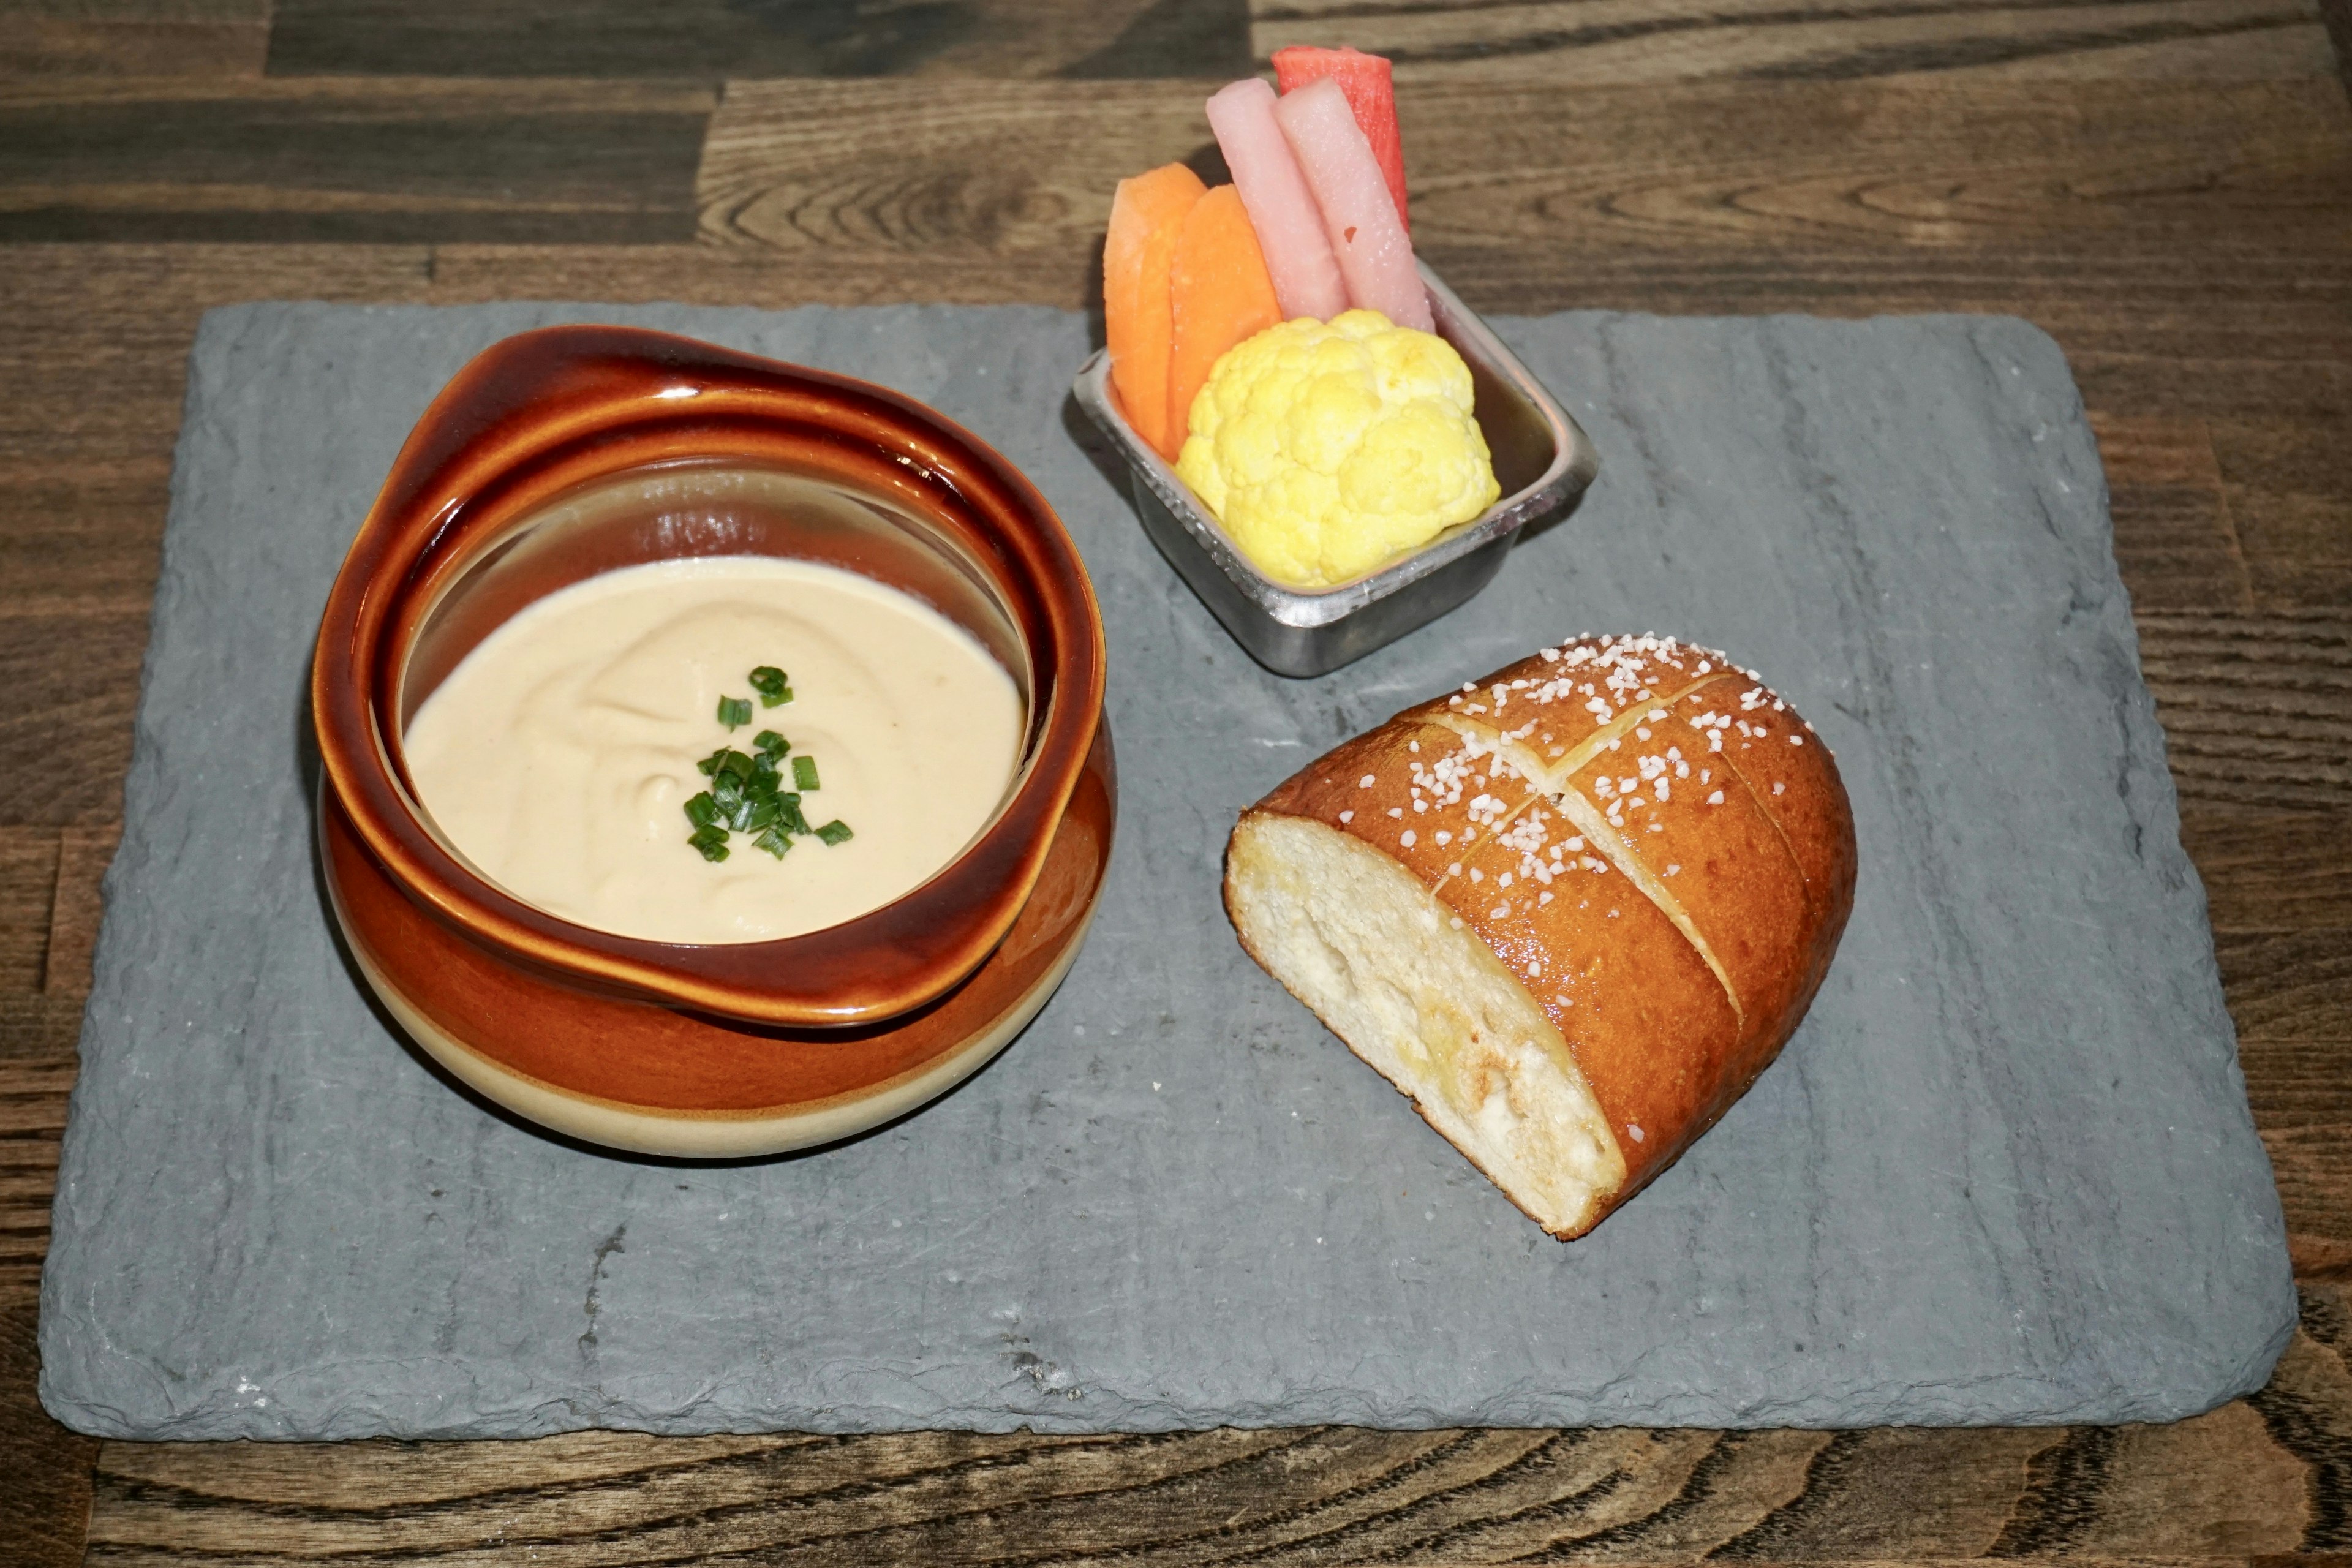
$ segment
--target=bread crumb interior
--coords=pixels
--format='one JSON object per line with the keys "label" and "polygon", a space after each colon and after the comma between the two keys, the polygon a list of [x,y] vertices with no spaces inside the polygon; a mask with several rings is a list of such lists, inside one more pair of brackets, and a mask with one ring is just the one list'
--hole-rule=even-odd
{"label": "bread crumb interior", "polygon": [[1578,1235],[1625,1179],[1625,1158],[1562,1036],[1498,959],[1410,871],[1376,849],[1318,821],[1267,814],[1244,818],[1233,839],[1226,887],[1234,923],[1258,960],[1367,1062],[1413,1100],[1424,1118],[1554,1235]]}

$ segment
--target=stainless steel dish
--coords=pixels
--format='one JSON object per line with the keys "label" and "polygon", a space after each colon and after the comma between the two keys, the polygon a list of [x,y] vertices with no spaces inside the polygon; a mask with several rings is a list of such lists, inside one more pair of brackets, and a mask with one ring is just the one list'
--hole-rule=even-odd
{"label": "stainless steel dish", "polygon": [[1583,430],[1489,329],[1423,266],[1437,332],[1460,353],[1474,375],[1475,416],[1488,444],[1504,496],[1487,510],[1379,570],[1325,590],[1307,592],[1288,587],[1259,572],[1163,459],[1129,427],[1112,398],[1107,352],[1098,352],[1082,368],[1073,387],[1078,402],[1127,458],[1140,521],[1164,556],[1241,645],[1268,669],[1295,678],[1321,675],[1349,663],[1462,605],[1495,576],[1519,530],[1575,502],[1597,472],[1599,458]]}

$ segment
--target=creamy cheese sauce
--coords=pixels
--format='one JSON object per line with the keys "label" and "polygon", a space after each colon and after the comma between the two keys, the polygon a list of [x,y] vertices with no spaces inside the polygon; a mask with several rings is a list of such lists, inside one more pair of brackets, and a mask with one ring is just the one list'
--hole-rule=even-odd
{"label": "creamy cheese sauce", "polygon": [[[1024,736],[1024,703],[1009,673],[964,629],[906,595],[841,569],[769,557],[731,556],[650,563],[597,575],[537,601],[485,637],[427,699],[404,731],[407,767],[422,804],[447,841],[485,876],[520,900],[573,922],[616,934],[671,942],[727,943],[785,938],[842,922],[898,898],[949,863],[992,816],[1010,783]],[[781,862],[735,833],[727,861],[709,863],[689,845],[684,802],[709,785],[695,763],[723,744],[749,752],[761,730],[773,729],[818,764],[821,787],[802,796],[809,823],[846,822],[856,836],[839,846],[799,837]],[[761,708],[747,673],[766,664],[787,671],[794,700]],[[731,732],[716,718],[721,696],[752,699],[752,721]]]}

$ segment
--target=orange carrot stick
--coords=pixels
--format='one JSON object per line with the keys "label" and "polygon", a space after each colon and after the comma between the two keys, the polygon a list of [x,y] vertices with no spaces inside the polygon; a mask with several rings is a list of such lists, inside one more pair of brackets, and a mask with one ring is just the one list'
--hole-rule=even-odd
{"label": "orange carrot stick", "polygon": [[1106,330],[1114,387],[1130,426],[1153,447],[1165,450],[1171,420],[1167,403],[1172,324],[1169,272],[1182,223],[1206,190],[1197,174],[1181,163],[1170,163],[1121,182],[1117,188],[1107,234],[1104,260]]}
{"label": "orange carrot stick", "polygon": [[1236,187],[1223,184],[1208,192],[1185,217],[1172,258],[1171,289],[1173,334],[1169,373],[1169,438],[1160,450],[1172,461],[1181,452],[1192,404],[1223,353],[1283,319],[1261,247]]}

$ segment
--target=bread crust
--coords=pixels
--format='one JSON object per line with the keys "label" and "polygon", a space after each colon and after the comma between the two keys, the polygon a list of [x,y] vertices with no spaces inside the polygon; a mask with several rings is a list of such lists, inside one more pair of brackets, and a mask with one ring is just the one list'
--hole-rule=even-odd
{"label": "bread crust", "polygon": [[1792,708],[1749,672],[1712,649],[1647,637],[1573,638],[1400,714],[1304,768],[1244,815],[1305,817],[1345,833],[1397,861],[1486,944],[1559,1031],[1618,1139],[1627,1174],[1571,1235],[1583,1233],[1674,1162],[1775,1059],[1821,985],[1852,908],[1857,854],[1850,805],[1833,758]]}

